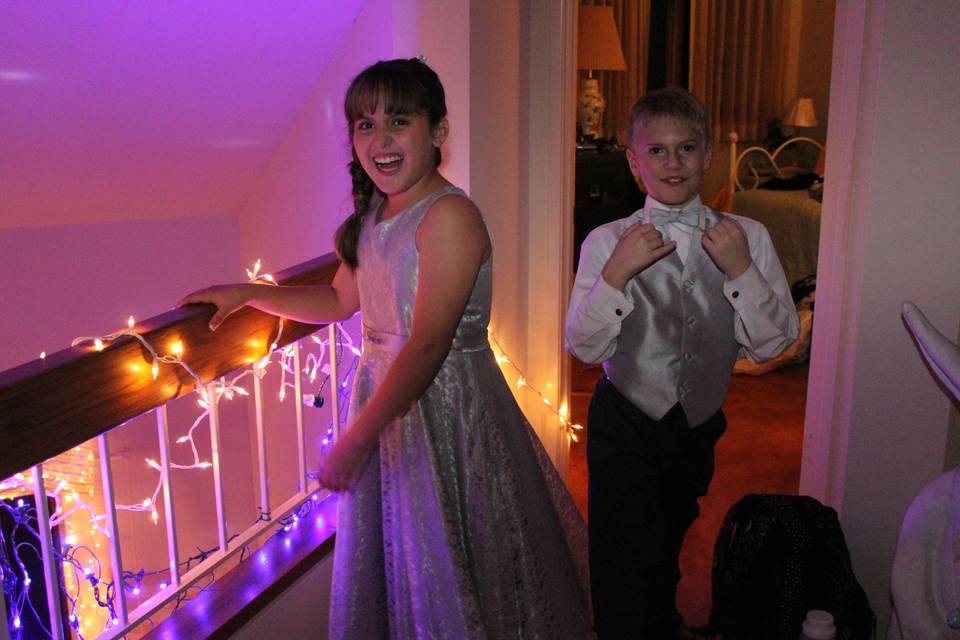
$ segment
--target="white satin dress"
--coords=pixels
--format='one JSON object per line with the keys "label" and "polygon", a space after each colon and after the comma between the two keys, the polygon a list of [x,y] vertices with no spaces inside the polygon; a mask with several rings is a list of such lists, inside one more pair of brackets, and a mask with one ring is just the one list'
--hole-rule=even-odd
{"label": "white satin dress", "polygon": [[[588,637],[590,623],[585,524],[539,441],[519,409],[488,345],[487,330],[491,300],[492,275],[490,258],[482,265],[448,356],[435,379],[406,415],[388,427],[354,488],[340,496],[329,638],[346,640],[409,639],[580,639]],[[363,352],[355,377],[350,412],[353,417],[374,393],[410,331],[418,278],[417,227],[432,203],[448,194],[465,195],[453,186],[432,193],[408,209],[380,223],[368,214],[359,240],[357,278],[364,327]],[[380,206],[375,196],[370,211]]]}

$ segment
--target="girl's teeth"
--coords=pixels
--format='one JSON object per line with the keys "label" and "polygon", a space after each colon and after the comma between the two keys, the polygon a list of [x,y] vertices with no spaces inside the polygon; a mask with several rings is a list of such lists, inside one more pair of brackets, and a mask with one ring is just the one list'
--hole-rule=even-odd
{"label": "girl's teeth", "polygon": [[383,156],[374,158],[374,162],[379,166],[383,166],[393,164],[398,162],[402,160],[402,156],[396,155],[391,155],[389,156]]}

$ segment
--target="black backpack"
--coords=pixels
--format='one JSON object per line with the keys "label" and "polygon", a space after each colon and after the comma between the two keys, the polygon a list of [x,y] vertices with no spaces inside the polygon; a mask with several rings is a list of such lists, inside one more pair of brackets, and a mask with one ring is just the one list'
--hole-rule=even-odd
{"label": "black backpack", "polygon": [[848,549],[835,511],[808,496],[749,494],[729,509],[719,532],[714,551],[712,582],[712,605],[708,630],[727,640],[797,640],[806,611],[813,609],[826,610],[834,616],[838,640],[868,640],[875,635],[875,618],[862,588],[854,575]]}

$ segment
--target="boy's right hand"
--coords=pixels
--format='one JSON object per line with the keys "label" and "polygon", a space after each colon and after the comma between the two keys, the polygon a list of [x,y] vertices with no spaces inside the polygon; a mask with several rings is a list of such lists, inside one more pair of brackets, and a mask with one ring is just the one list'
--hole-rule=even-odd
{"label": "boy's right hand", "polygon": [[176,303],[178,308],[189,304],[207,303],[215,305],[217,309],[209,322],[209,327],[212,332],[223,322],[226,317],[248,303],[250,299],[248,285],[244,284],[218,285],[199,290],[189,294]]}
{"label": "boy's right hand", "polygon": [[618,290],[622,290],[633,276],[676,249],[676,242],[672,241],[665,243],[661,234],[654,225],[641,220],[628,227],[618,241],[602,272],[602,276],[608,284]]}

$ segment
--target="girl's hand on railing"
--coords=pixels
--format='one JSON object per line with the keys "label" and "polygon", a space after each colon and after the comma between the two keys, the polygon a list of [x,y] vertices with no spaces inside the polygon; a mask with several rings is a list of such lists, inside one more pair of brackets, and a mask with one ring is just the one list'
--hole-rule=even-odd
{"label": "girl's hand on railing", "polygon": [[250,299],[249,284],[236,284],[234,285],[218,285],[199,290],[189,294],[176,303],[178,308],[189,304],[198,304],[202,303],[215,305],[217,309],[209,322],[209,327],[212,332],[224,321],[227,316],[246,305]]}
{"label": "girl's hand on railing", "polygon": [[341,437],[321,460],[318,471],[318,481],[321,486],[333,491],[342,491],[350,488],[369,457],[370,448],[360,443],[358,439],[350,437],[349,432]]}

